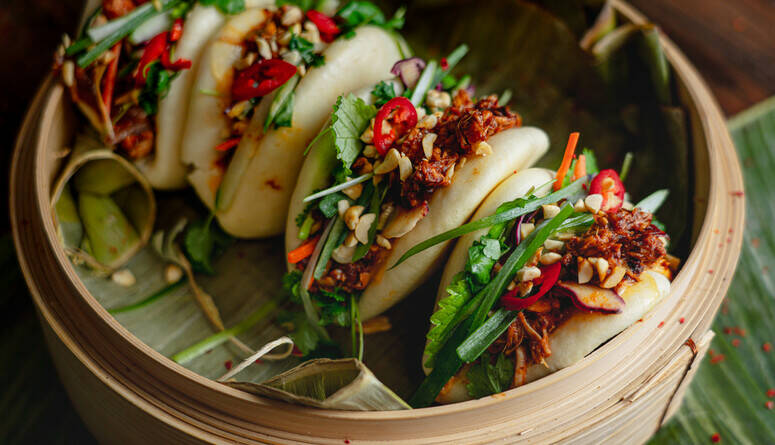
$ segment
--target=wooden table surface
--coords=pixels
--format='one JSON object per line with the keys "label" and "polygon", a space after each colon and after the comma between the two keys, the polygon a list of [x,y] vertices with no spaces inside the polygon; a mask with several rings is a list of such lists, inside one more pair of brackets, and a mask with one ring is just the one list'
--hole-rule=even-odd
{"label": "wooden table surface", "polygon": [[[630,0],[633,4],[664,30],[688,56],[708,82],[725,113],[731,116],[775,94],[775,0]],[[0,417],[0,443],[47,443],[53,441],[67,443],[88,443],[93,441],[70,405],[46,352],[31,302],[10,254],[11,242],[7,235],[0,239],[0,282],[4,289],[0,298],[0,364],[0,408],[16,408],[12,415],[4,411]],[[0,138],[6,169],[18,127],[28,104],[50,65],[51,56],[63,33],[73,30],[80,15],[81,1],[65,0],[1,0],[0,5],[0,34],[5,39],[0,48],[0,60],[5,60],[0,75],[0,84],[4,85],[4,96],[0,103]],[[8,233],[7,215],[0,224],[0,233]],[[7,181],[1,181],[0,196],[7,196]]]}

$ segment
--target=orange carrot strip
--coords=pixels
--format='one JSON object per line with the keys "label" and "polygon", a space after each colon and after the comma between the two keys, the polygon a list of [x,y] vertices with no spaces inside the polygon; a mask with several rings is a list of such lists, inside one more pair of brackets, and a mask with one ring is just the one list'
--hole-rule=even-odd
{"label": "orange carrot strip", "polygon": [[288,253],[288,263],[295,264],[310,256],[312,254],[319,239],[319,236],[307,241],[295,249]]}
{"label": "orange carrot strip", "polygon": [[561,165],[557,172],[556,180],[554,186],[554,191],[562,189],[562,184],[565,177],[570,168],[574,153],[579,137],[579,132],[574,132],[570,134]]}
{"label": "orange carrot strip", "polygon": [[584,154],[580,155],[579,154],[576,164],[574,168],[574,173],[572,178],[573,182],[582,177],[586,176],[587,172],[586,171],[586,158]]}

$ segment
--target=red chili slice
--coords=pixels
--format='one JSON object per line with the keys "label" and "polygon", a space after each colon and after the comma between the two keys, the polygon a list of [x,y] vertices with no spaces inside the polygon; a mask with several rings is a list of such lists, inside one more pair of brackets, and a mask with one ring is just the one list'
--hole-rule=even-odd
{"label": "red chili slice", "polygon": [[232,100],[237,101],[247,100],[257,97],[265,96],[277,88],[281,86],[296,74],[297,67],[289,63],[279,59],[263,59],[257,63],[238,73],[232,85]]}
{"label": "red chili slice", "polygon": [[557,262],[541,269],[542,273],[540,278],[541,282],[541,286],[538,292],[531,296],[524,298],[519,297],[517,287],[513,290],[501,297],[501,302],[505,309],[514,311],[524,309],[532,305],[548,292],[555,284],[559,278],[561,270],[561,263]]}
{"label": "red chili slice", "polygon": [[393,110],[398,109],[393,119],[394,126],[401,127],[404,131],[414,127],[418,122],[417,112],[413,104],[406,97],[395,97],[382,106],[375,117],[374,128],[373,143],[375,147],[380,154],[385,155],[397,137],[395,130],[392,128],[388,134],[383,134],[383,124]]}
{"label": "red chili slice", "polygon": [[227,151],[235,147],[240,143],[241,137],[235,137],[237,138],[232,138],[225,141],[217,145],[215,148],[216,151]]}
{"label": "red chili slice", "polygon": [[308,19],[314,23],[320,32],[321,38],[324,42],[328,43],[332,42],[341,31],[333,19],[315,10],[311,10],[306,13]]}
{"label": "red chili slice", "polygon": [[622,205],[624,200],[625,188],[617,172],[611,169],[607,169],[599,172],[592,181],[590,185],[590,194],[601,194],[603,197],[603,203],[601,209],[606,212],[610,212],[618,210]]}
{"label": "red chili slice", "polygon": [[182,18],[177,18],[174,22],[170,31],[169,40],[171,42],[177,41],[181,38],[183,31],[183,22]]}
{"label": "red chili slice", "polygon": [[175,61],[176,62],[171,62],[170,57],[170,50],[166,49],[162,54],[161,59],[162,66],[166,69],[174,71],[178,71],[188,69],[192,66],[192,62],[190,60],[181,58]]}
{"label": "red chili slice", "polygon": [[136,86],[140,87],[146,84],[148,68],[151,63],[159,59],[167,49],[167,41],[169,32],[165,31],[157,35],[150,40],[146,46],[141,56],[140,60],[134,73],[135,81]]}

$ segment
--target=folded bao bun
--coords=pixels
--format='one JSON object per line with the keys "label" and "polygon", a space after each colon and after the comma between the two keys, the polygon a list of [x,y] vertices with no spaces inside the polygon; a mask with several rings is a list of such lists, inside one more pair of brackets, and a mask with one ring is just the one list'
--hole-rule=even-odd
{"label": "folded bao bun", "polygon": [[[487,141],[492,147],[492,153],[484,157],[470,157],[462,167],[455,171],[452,184],[435,191],[429,202],[427,215],[407,234],[391,241],[392,247],[386,258],[373,274],[373,278],[362,294],[359,305],[361,319],[367,320],[383,312],[398,302],[421,284],[436,267],[448,244],[442,243],[410,258],[394,269],[388,270],[411,247],[433,236],[454,228],[466,222],[485,197],[502,181],[518,170],[526,168],[536,161],[547,151],[549,142],[546,134],[541,129],[530,127],[508,129],[493,136]],[[294,219],[304,209],[303,198],[325,183],[319,181],[330,181],[331,170],[330,165],[320,162],[321,156],[312,153],[303,166],[298,185],[291,199],[291,210],[288,215],[286,238],[286,251],[290,252],[301,243],[295,235],[298,231]],[[398,212],[394,218],[407,218],[407,212]]]}
{"label": "folded bao bun", "polygon": [[[192,69],[180,71],[171,84],[167,95],[159,101],[156,123],[155,147],[153,155],[138,161],[137,166],[155,189],[177,189],[186,187],[186,169],[181,160],[181,148],[192,89],[203,50],[209,40],[225,21],[225,16],[213,6],[205,6],[197,4],[187,15],[183,33],[175,48],[174,57],[192,60]],[[247,0],[246,7],[266,7],[274,4],[274,0]]]}
{"label": "folded bao bun", "polygon": [[[639,320],[663,298],[670,292],[670,272],[659,266],[653,266],[642,273],[638,282],[627,285],[625,289],[620,289],[620,295],[626,303],[621,313],[607,314],[579,311],[550,334],[549,338],[552,354],[546,358],[547,367],[539,363],[527,367],[527,383],[578,362],[602,344]],[[493,214],[501,203],[526,195],[532,187],[544,185],[554,178],[554,173],[548,170],[535,168],[522,171],[510,177],[490,194],[472,219],[479,219]],[[446,296],[446,289],[456,274],[464,269],[469,248],[486,230],[466,234],[459,239],[444,270],[437,297],[437,302]],[[468,384],[467,373],[469,366],[465,365],[436,399],[438,403],[454,403],[471,399],[466,386]],[[427,375],[431,370],[425,367],[427,357],[423,356],[423,368]]]}
{"label": "folded bao bun", "polygon": [[263,127],[274,93],[264,97],[255,110],[251,121],[224,175],[215,164],[219,157],[214,148],[222,139],[222,131],[229,127],[221,112],[223,107],[218,98],[196,93],[201,89],[214,89],[229,96],[234,63],[239,56],[238,38],[262,20],[261,15],[246,11],[228,22],[211,44],[199,70],[190,110],[182,158],[184,163],[193,167],[188,179],[209,209],[215,209],[215,193],[221,186],[216,216],[226,232],[241,238],[258,238],[281,234],[290,196],[303,160],[303,152],[329,116],[333,105],[340,95],[370,85],[389,76],[391,67],[404,56],[405,44],[396,36],[376,26],[365,26],[357,29],[353,38],[339,38],[324,50],[325,64],[309,70],[296,87],[291,127],[277,128],[264,132]]}

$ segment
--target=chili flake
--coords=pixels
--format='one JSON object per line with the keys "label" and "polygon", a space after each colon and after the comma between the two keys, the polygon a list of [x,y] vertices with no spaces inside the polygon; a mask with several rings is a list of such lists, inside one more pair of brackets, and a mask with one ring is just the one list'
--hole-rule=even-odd
{"label": "chili flake", "polygon": [[231,360],[228,360],[224,362],[224,366],[227,370],[231,370],[233,364]]}
{"label": "chili flake", "polygon": [[685,322],[685,318],[683,317],[682,316],[679,320],[679,323],[682,324]]}
{"label": "chili flake", "polygon": [[765,407],[769,410],[773,410],[771,409],[775,408],[775,402],[771,401],[767,401],[765,404]]}
{"label": "chili flake", "polygon": [[665,324],[665,322],[663,321],[659,323],[657,327],[660,328],[662,328]]}
{"label": "chili flake", "polygon": [[734,347],[738,347],[740,343],[740,340],[738,339],[733,339],[731,343]]}
{"label": "chili flake", "polygon": [[769,342],[765,342],[762,346],[762,348],[764,352],[768,352],[770,351],[772,347],[770,343]]}
{"label": "chili flake", "polygon": [[769,389],[766,393],[767,397],[771,398],[775,397],[775,389]]}
{"label": "chili flake", "polygon": [[722,353],[711,358],[711,362],[712,364],[716,364],[722,361],[724,361],[725,357]]}
{"label": "chili flake", "polygon": [[714,433],[711,437],[711,441],[714,443],[719,443],[721,440],[721,438],[719,434],[718,433]]}

